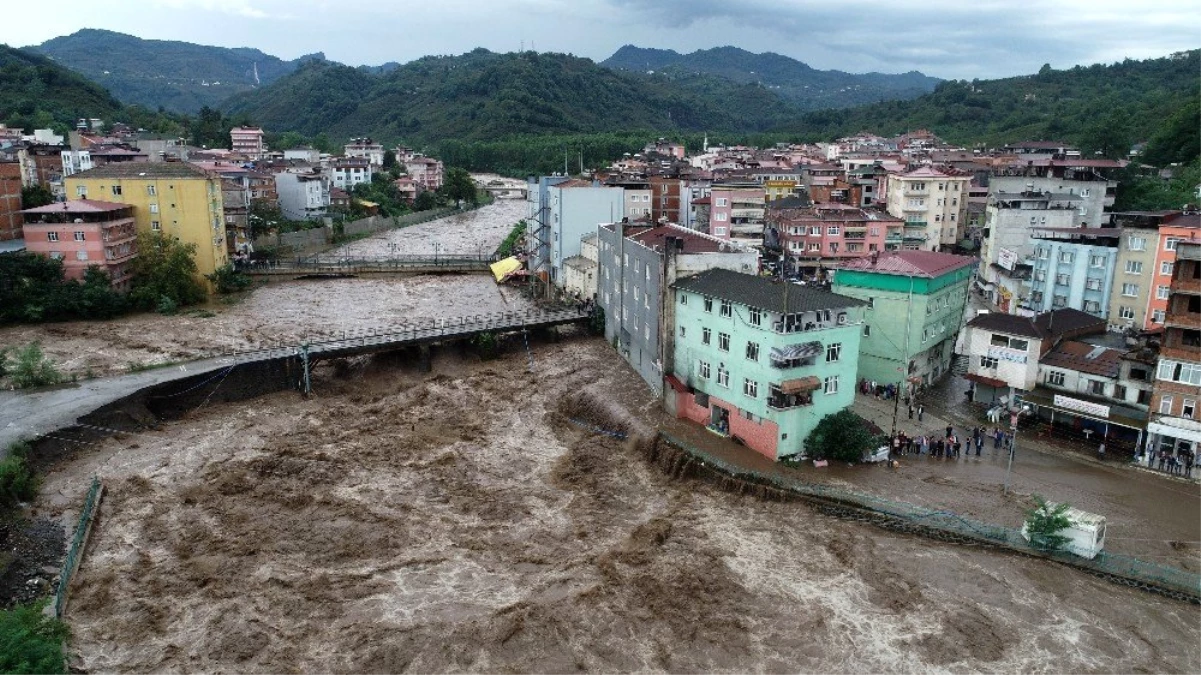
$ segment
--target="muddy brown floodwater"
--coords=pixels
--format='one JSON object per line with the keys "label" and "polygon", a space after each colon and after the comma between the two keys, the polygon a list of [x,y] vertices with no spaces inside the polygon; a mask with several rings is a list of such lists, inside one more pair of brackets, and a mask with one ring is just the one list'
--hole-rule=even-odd
{"label": "muddy brown floodwater", "polygon": [[38,509],[69,522],[93,473],[109,488],[68,608],[72,651],[85,671],[266,672],[620,671],[831,672],[1196,672],[1201,665],[1200,613],[1194,606],[1114,585],[1044,562],[974,548],[949,546],[821,516],[801,505],[770,503],[724,493],[704,483],[672,480],[646,462],[635,444],[596,434],[569,420],[582,417],[640,435],[661,415],[638,378],[600,340],[578,337],[535,347],[533,373],[520,350],[486,363],[449,352],[438,356],[429,375],[387,357],[318,372],[316,395],[307,401],[290,392],[204,409],[155,431],[107,440],[50,470]]}

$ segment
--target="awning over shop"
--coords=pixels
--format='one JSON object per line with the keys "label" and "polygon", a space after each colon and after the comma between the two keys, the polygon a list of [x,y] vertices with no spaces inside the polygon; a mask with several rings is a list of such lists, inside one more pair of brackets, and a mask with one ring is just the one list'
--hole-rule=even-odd
{"label": "awning over shop", "polygon": [[821,386],[821,379],[815,376],[808,376],[804,377],[782,381],[778,387],[781,393],[788,395],[803,393],[816,390]]}
{"label": "awning over shop", "polygon": [[490,269],[497,283],[503,282],[506,279],[518,271],[522,269],[522,263],[518,258],[514,256],[499,261],[490,265]]}
{"label": "awning over shop", "polygon": [[1007,387],[1009,385],[1004,381],[999,379],[968,373],[962,377],[971,381],[997,388]]}
{"label": "awning over shop", "polygon": [[773,361],[786,361],[795,360],[813,357],[822,353],[823,347],[820,342],[814,341],[805,343],[790,345],[783,347],[774,347],[771,349],[770,356]]}
{"label": "awning over shop", "polygon": [[1155,422],[1150,422],[1147,426],[1147,431],[1162,436],[1168,436],[1180,440],[1201,443],[1201,431]]}

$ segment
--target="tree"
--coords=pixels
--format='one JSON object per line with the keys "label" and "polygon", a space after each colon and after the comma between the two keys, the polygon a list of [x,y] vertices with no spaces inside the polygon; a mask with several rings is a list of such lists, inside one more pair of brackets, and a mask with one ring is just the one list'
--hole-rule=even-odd
{"label": "tree", "polygon": [[1032,547],[1044,551],[1053,552],[1062,550],[1071,539],[1058,533],[1070,527],[1071,523],[1065,513],[1070,507],[1067,503],[1062,503],[1053,505],[1047,502],[1040,495],[1034,495],[1035,507],[1027,512],[1026,533]]}
{"label": "tree", "polygon": [[67,626],[59,620],[44,616],[40,606],[19,606],[12,609],[0,611],[0,673],[43,673],[56,674],[66,672],[63,650],[63,645],[69,634]]}
{"label": "tree", "polygon": [[465,169],[455,167],[447,170],[442,190],[444,195],[453,202],[458,201],[473,205],[477,204],[478,196],[475,184],[470,175]]}
{"label": "tree", "polygon": [[414,200],[413,207],[413,211],[423,211],[432,209],[438,207],[436,195],[431,191],[421,191]]}
{"label": "tree", "polygon": [[10,380],[15,388],[20,389],[52,385],[60,382],[62,378],[52,362],[46,357],[38,342],[34,342],[15,352],[15,361],[10,374]]}
{"label": "tree", "polygon": [[27,209],[35,208],[53,203],[54,199],[53,194],[45,187],[40,184],[36,184],[31,186],[22,188],[21,193],[21,198],[22,208]]}
{"label": "tree", "polygon": [[[197,277],[198,271],[195,260],[196,244],[184,243],[174,237],[169,237],[157,232],[138,234],[138,254],[133,263],[134,278],[130,298],[136,306],[149,310],[169,305],[182,306],[203,302],[207,294]],[[169,300],[169,304],[162,301]]]}
{"label": "tree", "polygon": [[806,452],[812,459],[827,459],[854,462],[859,461],[865,450],[874,448],[878,443],[878,439],[867,422],[847,408],[822,418],[806,440]]}
{"label": "tree", "polygon": [[389,149],[384,151],[382,168],[386,170],[391,170],[397,166],[397,159],[396,154],[393,150]]}

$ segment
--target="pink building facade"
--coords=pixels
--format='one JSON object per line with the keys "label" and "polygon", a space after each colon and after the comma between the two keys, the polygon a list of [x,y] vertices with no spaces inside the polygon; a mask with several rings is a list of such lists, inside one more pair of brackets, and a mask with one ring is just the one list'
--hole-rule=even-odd
{"label": "pink building facade", "polygon": [[783,253],[790,261],[789,269],[819,266],[837,267],[841,260],[860,258],[873,253],[899,249],[902,241],[903,221],[884,212],[872,209],[865,209],[850,205],[833,203],[794,208],[769,210],[767,218],[769,224],[778,234]]}
{"label": "pink building facade", "polygon": [[135,222],[132,205],[89,200],[76,200],[25,210],[24,234],[26,249],[33,253],[62,261],[66,279],[82,280],[88,268],[94,265],[107,272],[114,288],[123,291],[128,290],[132,275],[132,260],[137,255]]}

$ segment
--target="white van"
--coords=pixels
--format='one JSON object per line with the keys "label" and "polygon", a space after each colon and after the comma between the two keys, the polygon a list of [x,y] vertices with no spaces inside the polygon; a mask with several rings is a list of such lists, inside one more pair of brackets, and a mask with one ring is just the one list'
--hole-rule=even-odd
{"label": "white van", "polygon": [[[1068,508],[1065,514],[1071,525],[1058,533],[1070,539],[1064,549],[1078,556],[1092,559],[1103,550],[1106,532],[1106,520],[1104,516],[1090,513],[1073,508]],[[1023,523],[1021,534],[1026,541],[1030,541],[1027,524]],[[1053,509],[1057,504],[1047,502],[1048,509]]]}

